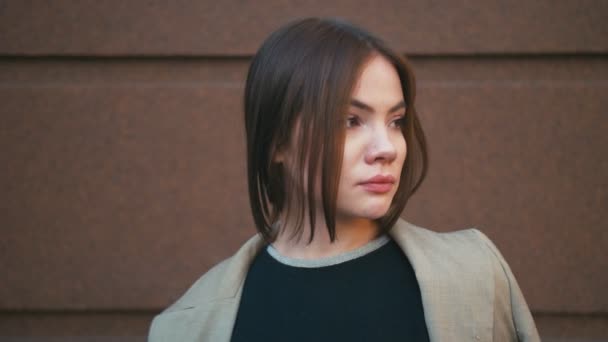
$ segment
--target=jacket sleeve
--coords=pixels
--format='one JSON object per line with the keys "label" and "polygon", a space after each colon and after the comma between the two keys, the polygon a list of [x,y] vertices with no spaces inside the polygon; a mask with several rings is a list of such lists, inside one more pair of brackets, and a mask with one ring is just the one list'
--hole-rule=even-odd
{"label": "jacket sleeve", "polygon": [[541,341],[534,321],[528,306],[521,290],[509,266],[502,255],[492,241],[487,236],[477,229],[474,229],[477,234],[497,260],[507,281],[507,286],[508,292],[507,296],[509,297],[512,322],[515,329],[515,334],[518,341],[525,342],[532,342]]}

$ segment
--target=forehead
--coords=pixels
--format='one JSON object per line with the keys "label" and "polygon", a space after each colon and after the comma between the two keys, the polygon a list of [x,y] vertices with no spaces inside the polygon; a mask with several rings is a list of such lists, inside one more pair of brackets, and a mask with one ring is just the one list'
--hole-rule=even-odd
{"label": "forehead", "polygon": [[373,107],[383,108],[387,106],[390,107],[403,100],[403,93],[400,79],[396,69],[390,61],[381,55],[374,55],[363,67],[352,94],[352,98],[365,103]]}

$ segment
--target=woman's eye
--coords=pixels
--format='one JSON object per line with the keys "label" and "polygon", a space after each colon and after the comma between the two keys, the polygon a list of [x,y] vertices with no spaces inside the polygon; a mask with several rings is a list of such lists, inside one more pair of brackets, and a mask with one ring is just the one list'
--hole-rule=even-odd
{"label": "woman's eye", "polygon": [[347,128],[359,126],[361,122],[360,123],[360,119],[356,116],[348,116],[346,119],[346,126]]}
{"label": "woman's eye", "polygon": [[392,125],[395,127],[402,127],[406,125],[406,118],[405,116],[401,116],[392,121]]}

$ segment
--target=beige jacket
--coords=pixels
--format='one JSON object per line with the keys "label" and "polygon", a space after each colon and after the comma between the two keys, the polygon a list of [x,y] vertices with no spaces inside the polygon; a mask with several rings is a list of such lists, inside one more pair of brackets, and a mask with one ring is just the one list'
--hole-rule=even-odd
{"label": "beige jacket", "polygon": [[[493,243],[476,228],[447,233],[439,233],[415,226],[400,219],[389,233],[402,249],[414,268],[421,292],[426,323],[431,341],[540,341],[533,319],[520,289],[508,265]],[[149,342],[226,342],[230,340],[238,309],[244,281],[251,261],[265,243],[257,234],[244,244],[234,255],[215,266],[194,283],[188,291],[176,302],[154,318],[150,328]]]}

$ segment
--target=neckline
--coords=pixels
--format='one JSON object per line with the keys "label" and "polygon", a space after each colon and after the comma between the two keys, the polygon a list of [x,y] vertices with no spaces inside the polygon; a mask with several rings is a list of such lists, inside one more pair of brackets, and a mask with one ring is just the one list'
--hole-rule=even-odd
{"label": "neckline", "polygon": [[289,266],[303,268],[317,268],[336,265],[361,257],[378,249],[390,241],[390,239],[387,235],[383,235],[353,250],[344,252],[333,256],[316,259],[306,259],[294,258],[282,255],[271,245],[268,245],[266,249],[270,256],[280,263]]}

